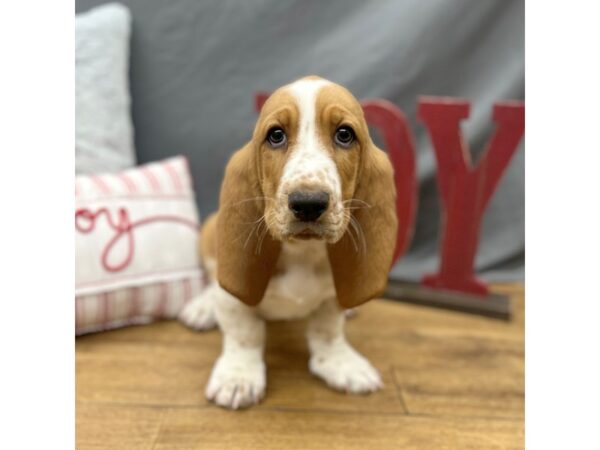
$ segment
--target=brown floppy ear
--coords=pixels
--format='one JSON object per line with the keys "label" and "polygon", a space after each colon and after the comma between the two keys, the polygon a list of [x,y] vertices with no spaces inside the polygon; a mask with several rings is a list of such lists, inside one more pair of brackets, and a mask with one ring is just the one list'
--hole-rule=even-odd
{"label": "brown floppy ear", "polygon": [[227,165],[221,190],[219,211],[217,221],[217,278],[221,287],[248,305],[255,306],[262,300],[280,251],[280,243],[272,239],[270,235],[264,228],[265,224],[258,225],[264,213],[264,200],[257,172],[257,162],[251,143],[234,154]]}
{"label": "brown floppy ear", "polygon": [[350,223],[345,234],[337,243],[328,245],[328,252],[339,304],[346,308],[354,307],[382,294],[386,287],[395,247],[398,222],[396,211],[396,194],[392,166],[386,154],[371,143],[365,152],[354,196],[351,212],[357,223]]}

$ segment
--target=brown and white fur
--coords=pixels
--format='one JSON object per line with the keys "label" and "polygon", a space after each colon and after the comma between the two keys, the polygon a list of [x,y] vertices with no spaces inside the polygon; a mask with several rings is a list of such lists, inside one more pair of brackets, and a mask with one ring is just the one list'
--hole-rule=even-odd
{"label": "brown and white fur", "polygon": [[[310,353],[309,370],[333,388],[352,393],[369,393],[383,386],[378,371],[346,341],[344,334],[344,308],[351,308],[381,294],[385,286],[394,248],[397,225],[392,167],[385,153],[373,146],[359,102],[345,88],[318,77],[307,77],[279,89],[272,94],[263,107],[250,142],[231,157],[222,186],[219,212],[207,219],[201,231],[200,252],[211,281],[209,287],[182,310],[179,318],[190,327],[208,329],[218,324],[224,336],[222,353],[215,364],[206,389],[206,397],[221,406],[235,409],[255,404],[265,395],[266,369],[263,357],[265,341],[265,320],[288,320],[308,317],[307,336]],[[327,205],[322,214],[308,221],[293,210],[290,195],[295,192],[327,194]],[[269,139],[274,128],[285,132],[285,145],[275,146]],[[351,129],[354,138],[348,146],[338,140],[340,128]]]}

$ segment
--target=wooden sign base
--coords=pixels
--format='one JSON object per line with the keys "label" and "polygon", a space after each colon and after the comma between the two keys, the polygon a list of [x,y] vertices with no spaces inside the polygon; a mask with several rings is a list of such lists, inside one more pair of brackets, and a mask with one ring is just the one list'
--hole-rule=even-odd
{"label": "wooden sign base", "polygon": [[389,280],[384,296],[386,298],[419,305],[436,307],[469,313],[482,315],[503,320],[510,320],[512,313],[510,298],[504,295],[491,293],[485,296],[481,296],[455,291],[430,288],[421,284],[412,282],[402,282]]}

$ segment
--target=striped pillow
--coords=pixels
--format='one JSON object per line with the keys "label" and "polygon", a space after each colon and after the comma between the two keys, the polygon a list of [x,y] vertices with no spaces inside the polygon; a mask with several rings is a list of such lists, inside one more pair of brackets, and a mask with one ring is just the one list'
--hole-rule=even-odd
{"label": "striped pillow", "polygon": [[189,169],[185,157],[177,157],[153,163],[114,174],[76,176],[76,207],[75,218],[76,252],[76,281],[75,294],[77,335],[134,324],[148,323],[156,319],[175,318],[183,304],[198,294],[204,286],[203,273],[199,265],[197,246],[198,217]]}

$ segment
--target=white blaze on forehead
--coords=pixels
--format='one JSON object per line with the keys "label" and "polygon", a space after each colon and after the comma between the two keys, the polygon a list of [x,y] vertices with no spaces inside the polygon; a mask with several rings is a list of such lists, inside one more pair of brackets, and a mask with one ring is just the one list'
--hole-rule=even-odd
{"label": "white blaze on forehead", "polygon": [[322,87],[330,83],[326,80],[314,79],[302,79],[290,85],[289,88],[296,99],[299,110],[299,119],[298,142],[307,146],[311,145],[315,147],[317,138],[316,119],[316,108],[317,94]]}
{"label": "white blaze on forehead", "polygon": [[295,97],[299,112],[298,134],[293,152],[285,166],[282,178],[281,188],[288,193],[298,188],[311,188],[325,190],[333,196],[340,196],[341,182],[337,171],[337,167],[319,139],[317,121],[316,103],[320,89],[332,83],[321,79],[302,79],[288,86],[290,93]]}

